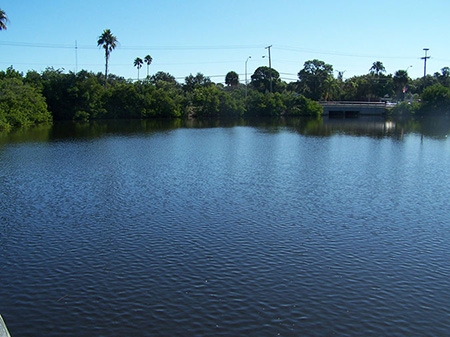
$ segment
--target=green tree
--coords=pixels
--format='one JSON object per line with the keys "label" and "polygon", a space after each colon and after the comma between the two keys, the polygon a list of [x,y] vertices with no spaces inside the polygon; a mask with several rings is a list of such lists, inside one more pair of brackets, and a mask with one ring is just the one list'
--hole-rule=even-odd
{"label": "green tree", "polygon": [[283,100],[283,95],[277,92],[275,93],[271,93],[267,90],[263,92],[253,90],[251,91],[247,101],[248,109],[247,107],[246,115],[250,117],[272,117],[281,116],[285,112],[287,108]]}
{"label": "green tree", "polygon": [[258,91],[263,93],[270,90],[270,83],[272,80],[272,91],[275,92],[281,91],[284,87],[280,80],[280,76],[277,70],[270,68],[266,66],[261,66],[256,69],[254,73],[251,77],[251,85]]}
{"label": "green tree", "polygon": [[426,88],[423,92],[421,96],[424,106],[425,110],[430,109],[430,108],[435,109],[448,108],[450,105],[450,88],[444,86],[440,84],[436,84]]}
{"label": "green tree", "polygon": [[439,83],[438,79],[434,76],[430,75],[428,75],[424,77],[420,77],[414,80],[410,81],[408,87],[409,87],[409,91],[415,94],[421,95],[426,88]]}
{"label": "green tree", "polygon": [[323,111],[322,107],[315,101],[306,98],[302,95],[297,94],[293,92],[287,92],[282,95],[283,102],[286,107],[286,112],[285,110],[284,115],[291,116],[313,116],[318,117]]}
{"label": "green tree", "polygon": [[72,80],[71,86],[69,92],[74,98],[74,105],[72,109],[73,119],[81,119],[85,120],[102,118],[106,117],[107,113],[104,107],[104,99],[105,89],[99,82],[93,73],[82,70],[76,74],[74,79],[70,74],[64,76],[70,76]]}
{"label": "green tree", "polygon": [[441,69],[441,73],[436,72],[434,75],[434,76],[440,84],[446,87],[450,87],[450,69],[449,67],[445,67]]}
{"label": "green tree", "polygon": [[387,75],[383,74],[379,74],[377,77],[373,76],[369,77],[369,79],[371,83],[371,93],[373,97],[375,100],[379,100],[382,98],[387,97],[391,97],[394,93],[394,87],[392,74]]}
{"label": "green tree", "polygon": [[441,70],[442,76],[445,77],[450,77],[450,68],[448,67],[443,67]]}
{"label": "green tree", "polygon": [[45,99],[39,91],[34,87],[23,83],[22,79],[16,78],[2,78],[0,81],[0,129],[8,129],[12,126],[24,126],[36,123],[49,122],[53,119],[48,111]]}
{"label": "green tree", "polygon": [[159,88],[153,93],[152,97],[154,116],[157,117],[179,117],[182,115],[181,96],[175,92],[169,89],[165,88]]}
{"label": "green tree", "polygon": [[139,80],[139,71],[143,64],[143,60],[141,58],[137,57],[134,61],[134,66],[137,68],[138,72],[138,82]]}
{"label": "green tree", "polygon": [[24,79],[24,83],[28,84],[36,88],[41,92],[42,92],[43,86],[41,76],[38,72],[34,70],[29,70],[31,71],[28,71],[25,78]]}
{"label": "green tree", "polygon": [[106,117],[105,102],[105,92],[103,74],[96,74],[82,70],[76,74],[72,72],[66,74],[59,69],[48,68],[40,75],[35,72],[28,72],[24,82],[34,86],[39,89],[42,88],[42,92],[48,105],[48,110],[52,113],[55,120],[64,120],[81,119],[85,120]]}
{"label": "green tree", "polygon": [[402,99],[407,89],[406,86],[409,80],[409,76],[405,70],[399,70],[394,74],[393,81],[393,82],[396,94],[397,94],[397,98]]}
{"label": "green tree", "polygon": [[41,78],[43,87],[43,94],[46,99],[49,111],[52,113],[55,120],[71,120],[73,118],[77,104],[76,100],[77,94],[74,88],[75,80],[76,76],[72,73],[64,74],[61,69],[48,68],[41,74]]}
{"label": "green tree", "polygon": [[192,116],[199,117],[218,117],[220,112],[220,93],[221,93],[217,87],[213,85],[208,85],[206,86],[195,86],[192,91],[188,92],[187,96],[190,104],[189,109]]}
{"label": "green tree", "polygon": [[156,85],[159,82],[165,82],[175,84],[177,84],[177,82],[174,76],[169,73],[161,71],[160,71],[152,75],[150,80],[151,82],[152,83]]}
{"label": "green tree", "polygon": [[330,77],[332,77],[333,71],[333,66],[325,63],[325,62],[315,59],[313,60],[305,61],[303,69],[299,71],[298,76],[299,80],[298,85],[298,90],[306,97],[317,101],[324,98],[325,94],[324,85],[325,81]]}
{"label": "green tree", "polygon": [[0,79],[7,78],[16,78],[22,80],[23,78],[23,73],[19,72],[12,67],[14,66],[11,66],[7,68],[6,71],[0,71]]}
{"label": "green tree", "polygon": [[209,77],[204,76],[202,73],[196,73],[198,74],[194,76],[191,74],[185,78],[185,82],[182,88],[186,91],[192,91],[196,88],[200,86],[209,86],[213,84]]}
{"label": "green tree", "polygon": [[235,71],[231,71],[229,72],[228,72],[225,78],[225,83],[229,86],[236,87],[239,83],[239,76]]}
{"label": "green tree", "polygon": [[359,87],[358,79],[356,76],[345,80],[343,84],[343,90],[342,99],[345,101],[353,101],[357,100],[358,87]]}
{"label": "green tree", "polygon": [[4,11],[0,9],[0,30],[6,30],[7,28],[6,23],[9,21],[7,17],[5,12]]}
{"label": "green tree", "polygon": [[143,102],[144,96],[139,93],[136,86],[131,83],[123,83],[109,89],[108,91],[108,95],[106,98],[106,110],[108,113],[108,118],[118,119],[119,118],[139,118],[143,115],[145,115],[145,108]]}
{"label": "green tree", "polygon": [[392,75],[387,75],[381,74],[377,76],[367,74],[360,76],[355,76],[346,80],[343,84],[342,99],[348,101],[378,101],[382,98],[391,96],[393,92],[393,86]]}
{"label": "green tree", "polygon": [[340,96],[340,92],[341,90],[338,81],[331,76],[328,76],[325,80],[323,84],[324,96],[325,101],[331,100],[335,100],[339,98]]}
{"label": "green tree", "polygon": [[375,61],[372,66],[369,70],[372,75],[376,74],[374,75],[378,76],[381,72],[382,73],[386,71],[384,66],[382,62],[380,61]]}
{"label": "green tree", "polygon": [[103,47],[105,50],[105,86],[107,85],[108,73],[108,63],[110,55],[111,52],[116,48],[118,41],[116,37],[111,33],[110,29],[106,29],[99,37],[97,43],[99,47]]}
{"label": "green tree", "polygon": [[151,64],[153,59],[152,58],[150,55],[146,55],[144,59],[144,60],[147,65],[147,78],[149,75],[149,67]]}

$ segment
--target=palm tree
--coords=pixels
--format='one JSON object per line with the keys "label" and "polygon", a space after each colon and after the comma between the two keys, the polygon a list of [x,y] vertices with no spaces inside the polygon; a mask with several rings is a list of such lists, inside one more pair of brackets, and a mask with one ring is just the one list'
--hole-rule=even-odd
{"label": "palm tree", "polygon": [[143,60],[141,58],[137,57],[134,61],[134,66],[137,67],[138,71],[138,82],[139,80],[139,70],[142,66],[143,64]]}
{"label": "palm tree", "polygon": [[239,78],[238,74],[234,71],[231,71],[227,73],[225,79],[225,83],[229,86],[236,87],[239,83]]}
{"label": "palm tree", "polygon": [[375,61],[372,66],[369,70],[372,73],[370,74],[374,74],[374,72],[377,76],[381,73],[386,71],[384,66],[382,62],[380,61]]}
{"label": "palm tree", "polygon": [[339,86],[337,81],[334,77],[330,75],[324,80],[323,85],[323,97],[325,101],[331,100],[335,100],[339,95],[340,86]]}
{"label": "palm tree", "polygon": [[394,86],[396,90],[397,96],[397,97],[402,98],[407,90],[406,86],[409,81],[409,77],[406,71],[404,70],[398,70],[394,75],[393,80]]}
{"label": "palm tree", "polygon": [[106,29],[98,39],[97,43],[98,43],[99,48],[101,45],[105,50],[105,58],[106,62],[105,69],[105,87],[106,85],[108,73],[108,62],[111,51],[115,49],[118,42],[117,38],[111,33],[110,29]]}
{"label": "palm tree", "polygon": [[144,59],[144,60],[147,65],[147,78],[149,75],[149,67],[152,62],[152,57],[150,55],[146,55]]}
{"label": "palm tree", "polygon": [[0,30],[5,30],[7,29],[6,24],[9,21],[7,17],[5,12],[4,11],[0,9]]}

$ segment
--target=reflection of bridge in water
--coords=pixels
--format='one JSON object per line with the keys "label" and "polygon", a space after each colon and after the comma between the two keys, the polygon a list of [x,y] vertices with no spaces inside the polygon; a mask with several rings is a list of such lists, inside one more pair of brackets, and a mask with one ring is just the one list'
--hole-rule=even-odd
{"label": "reflection of bridge in water", "polygon": [[323,128],[333,133],[341,133],[357,135],[386,136],[391,134],[395,134],[397,130],[397,126],[396,122],[388,120],[381,116],[362,116],[359,118],[352,118],[348,119],[338,118],[323,118]]}
{"label": "reflection of bridge in water", "polygon": [[347,101],[331,101],[327,102],[318,102],[323,108],[323,115],[327,115],[331,117],[356,117],[360,115],[381,115],[385,114],[386,110],[386,102],[361,102],[353,101],[355,102]]}

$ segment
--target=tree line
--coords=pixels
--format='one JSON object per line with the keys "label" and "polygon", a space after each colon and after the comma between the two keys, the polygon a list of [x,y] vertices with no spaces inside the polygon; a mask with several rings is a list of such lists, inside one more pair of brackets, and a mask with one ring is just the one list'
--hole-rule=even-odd
{"label": "tree line", "polygon": [[159,72],[142,80],[135,81],[111,74],[94,73],[86,71],[64,73],[61,69],[47,68],[44,72],[29,71],[24,75],[11,67],[0,73],[0,129],[54,120],[82,120],[136,118],[182,118],[189,117],[200,118],[209,117],[220,118],[276,116],[318,116],[323,111],[318,101],[330,100],[369,101],[391,100],[399,102],[392,112],[399,114],[423,114],[435,112],[447,113],[450,102],[450,70],[445,68],[439,73],[412,80],[401,70],[392,75],[385,75],[380,67],[374,68],[366,75],[355,76],[345,80],[340,75],[333,77],[332,66],[318,60],[306,61],[298,75],[299,81],[288,83],[281,80],[278,72],[274,68],[260,67],[255,70],[248,85],[240,84],[238,73],[231,71],[225,76],[225,85],[213,83],[210,78],[199,73],[185,77],[184,83],[180,83],[169,73]]}
{"label": "tree line", "polygon": [[[276,116],[318,116],[323,111],[318,101],[340,100],[353,101],[391,101],[400,102],[392,113],[405,114],[421,114],[446,110],[450,105],[450,68],[446,67],[439,73],[414,80],[409,77],[406,70],[399,70],[394,75],[385,73],[385,68],[380,61],[375,61],[367,74],[344,79],[342,71],[335,78],[333,66],[317,59],[306,61],[298,74],[298,81],[287,83],[281,80],[280,75],[276,69],[263,66],[256,69],[248,85],[240,83],[239,76],[234,70],[225,75],[225,85],[213,83],[210,78],[200,73],[187,76],[183,83],[178,83],[171,74],[160,71],[150,77],[148,69],[153,59],[148,54],[144,59],[147,64],[147,77],[138,82],[108,73],[109,58],[117,43],[117,39],[108,28],[98,38],[97,45],[105,50],[105,74],[85,71],[64,73],[61,69],[48,68],[42,72],[29,71],[24,75],[11,67],[0,73],[0,129],[54,120],[82,120],[136,118],[180,118],[191,117],[200,118],[209,117],[220,118]],[[139,57],[133,62],[139,71],[144,61]],[[6,16],[0,10],[0,24],[6,22]]]}
{"label": "tree line", "polygon": [[42,72],[29,71],[24,75],[11,67],[4,71],[0,71],[0,129],[53,120],[85,120],[133,118],[177,118],[192,117],[201,118],[208,117],[223,118],[292,115],[319,115],[322,110],[319,104],[293,92],[287,91],[272,93],[249,86],[247,98],[244,84],[227,86],[213,83],[210,78],[200,73],[187,76],[183,84],[178,83],[170,73],[160,72],[139,81],[133,81],[111,74],[105,79],[104,74],[90,72],[83,70],[77,73],[72,72],[66,73],[59,69],[49,68]]}

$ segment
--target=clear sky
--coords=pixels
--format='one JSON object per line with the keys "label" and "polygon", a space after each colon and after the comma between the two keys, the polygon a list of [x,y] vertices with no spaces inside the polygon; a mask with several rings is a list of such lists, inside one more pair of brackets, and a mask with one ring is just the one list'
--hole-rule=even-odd
{"label": "clear sky", "polygon": [[[266,46],[271,45],[272,67],[278,70],[285,81],[295,80],[305,61],[316,58],[333,65],[334,70],[345,71],[344,78],[367,73],[374,61],[382,61],[388,73],[408,69],[409,76],[416,78],[423,75],[423,48],[429,48],[430,58],[427,63],[427,73],[431,74],[450,64],[450,0],[430,0],[426,1],[408,0],[238,0],[164,0],[158,1],[113,0],[2,0],[0,8],[6,12],[9,20],[7,31],[0,31],[0,69],[4,70],[11,65],[19,71],[35,70],[41,73],[46,67],[63,68],[66,72],[84,69],[96,72],[104,72],[104,50],[97,47],[97,39],[104,29],[110,28],[120,43],[110,57],[110,72],[126,78],[137,78],[137,70],[133,66],[134,59],[149,54],[154,58],[149,72],[168,71],[182,83],[185,76],[201,72],[217,83],[224,82],[225,73],[234,69],[244,81],[245,63],[248,56],[248,77],[259,66],[268,65]],[[141,70],[141,78],[147,74],[145,65]],[[75,40],[79,48],[75,52]]]}

